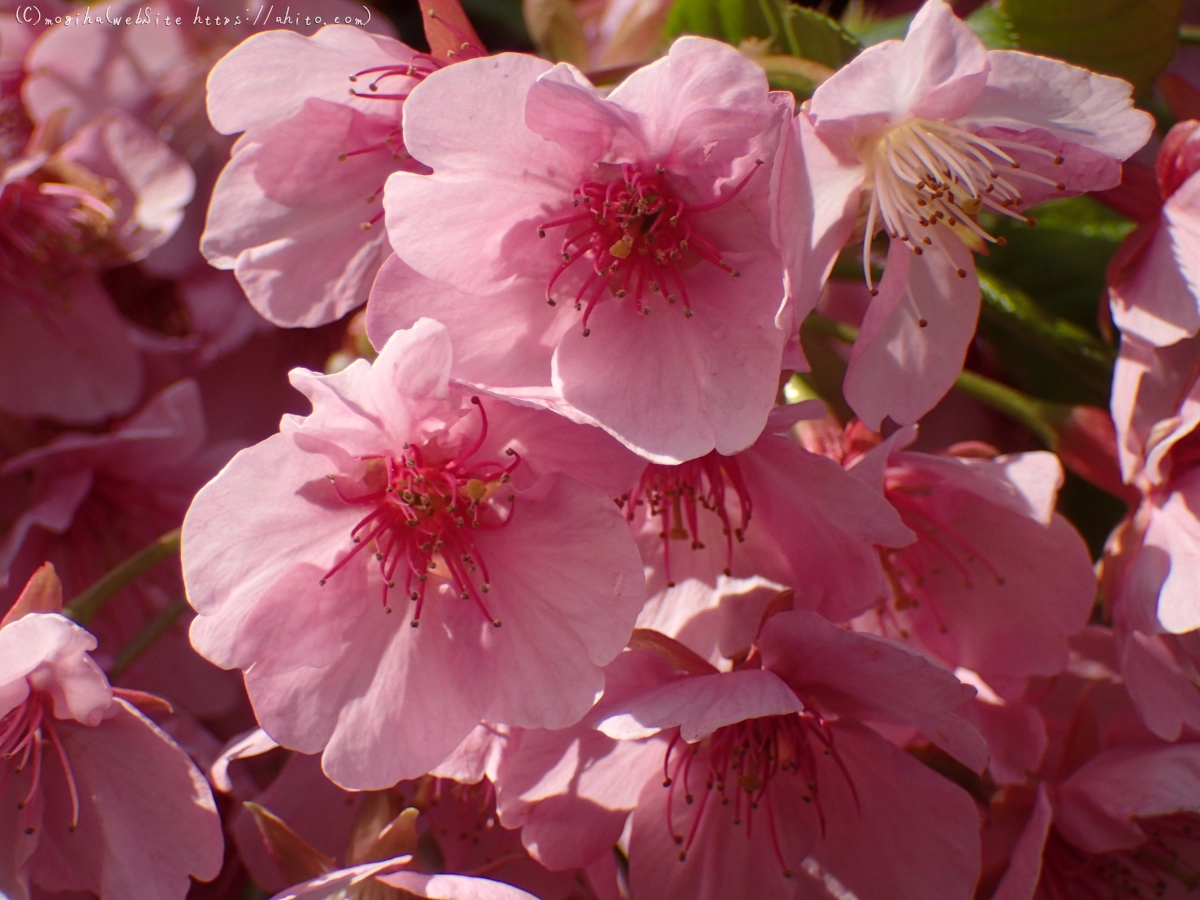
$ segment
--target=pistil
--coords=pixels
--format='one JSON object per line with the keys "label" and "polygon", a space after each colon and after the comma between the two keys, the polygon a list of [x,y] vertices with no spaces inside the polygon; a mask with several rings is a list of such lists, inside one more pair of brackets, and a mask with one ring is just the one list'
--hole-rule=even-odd
{"label": "pistil", "polygon": [[632,295],[634,311],[649,315],[648,294],[662,294],[669,304],[680,304],[689,319],[694,313],[682,271],[703,261],[736,278],[741,274],[724,259],[721,250],[694,229],[694,215],[714,209],[732,200],[746,185],[763,161],[757,159],[754,168],[728,193],[706,204],[688,204],[676,197],[662,166],[647,172],[635,164],[621,165],[619,178],[608,181],[591,180],[583,183],[572,195],[572,207],[579,210],[542,223],[538,228],[540,238],[553,228],[567,228],[560,250],[561,262],[549,277],[546,289],[547,303],[557,305],[553,289],[562,276],[582,262],[580,282],[573,299],[576,310],[582,311],[583,336],[590,335],[589,319],[597,304],[608,297],[619,299]]}
{"label": "pistil", "polygon": [[499,628],[502,622],[492,614],[482,598],[491,588],[487,565],[477,547],[473,531],[503,528],[510,522],[515,508],[515,495],[509,493],[500,501],[497,496],[521,460],[514,450],[505,451],[513,459],[506,465],[493,461],[471,461],[486,440],[487,418],[478,396],[470,399],[480,413],[481,427],[477,438],[448,461],[439,460],[440,450],[433,441],[423,446],[406,443],[398,454],[363,458],[366,468],[363,494],[346,495],[336,476],[328,476],[342,502],[365,507],[369,510],[350,532],[353,548],[326,573],[319,583],[323,585],[367,547],[372,547],[382,580],[382,605],[389,613],[388,592],[396,586],[397,571],[403,565],[405,591],[416,605],[410,625],[418,627],[425,601],[429,573],[435,572],[454,583],[461,599],[471,600],[487,620]]}

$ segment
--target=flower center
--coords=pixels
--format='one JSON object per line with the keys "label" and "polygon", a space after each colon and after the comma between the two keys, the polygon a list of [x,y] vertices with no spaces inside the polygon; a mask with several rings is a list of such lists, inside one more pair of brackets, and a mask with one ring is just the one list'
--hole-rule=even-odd
{"label": "flower center", "polygon": [[[670,541],[690,540],[692,550],[705,549],[700,537],[699,509],[704,509],[714,513],[721,522],[727,545],[726,576],[731,574],[733,543],[742,541],[752,513],[751,498],[735,457],[723,456],[714,451],[705,456],[677,465],[648,464],[634,490],[617,501],[625,509],[627,519],[632,521],[638,506],[647,505],[649,515],[660,517],[662,524],[660,536],[663,541],[664,571],[669,585],[674,586],[670,571]],[[726,505],[727,491],[730,487],[736,497],[739,510],[739,525],[734,526]]]}
{"label": "flower center", "polygon": [[872,188],[863,247],[864,271],[869,288],[875,291],[869,267],[869,247],[879,222],[891,239],[906,242],[917,256],[923,254],[923,246],[934,246],[941,238],[937,224],[965,233],[969,244],[985,241],[1002,245],[1004,239],[991,236],[972,218],[985,208],[1033,225],[1032,221],[1015,210],[1024,203],[1015,179],[1022,178],[1063,191],[1065,185],[1024,169],[1007,151],[1017,149],[1051,158],[1056,166],[1063,164],[1063,157],[1044,148],[1000,138],[982,138],[952,124],[933,120],[913,119],[896,126],[861,147],[860,154],[868,173],[867,182]]}
{"label": "flower center", "polygon": [[736,278],[741,274],[727,263],[718,248],[693,230],[692,215],[721,206],[739,193],[762,163],[758,159],[753,169],[727,194],[705,204],[688,204],[676,197],[661,166],[647,173],[635,164],[622,164],[619,176],[607,182],[586,181],[573,193],[572,206],[582,210],[541,224],[537,233],[544,238],[549,229],[567,227],[560,252],[562,260],[547,282],[547,303],[555,306],[554,286],[568,271],[576,276],[574,307],[582,312],[583,335],[591,334],[587,323],[594,308],[607,294],[619,300],[632,294],[634,311],[649,315],[648,292],[663,295],[669,304],[681,303],[686,318],[694,313],[681,271],[703,260]]}
{"label": "flower center", "polygon": [[488,569],[476,545],[474,531],[507,526],[514,512],[515,496],[509,493],[502,500],[496,496],[499,486],[507,484],[520,459],[513,449],[505,452],[514,459],[506,466],[496,461],[470,461],[486,439],[487,419],[478,396],[470,399],[479,410],[482,426],[477,439],[456,456],[446,461],[433,441],[423,447],[405,444],[400,454],[365,458],[366,474],[362,481],[365,493],[347,496],[336,476],[328,476],[342,502],[367,507],[371,510],[351,529],[352,549],[323,576],[321,586],[369,545],[372,549],[383,581],[382,603],[389,613],[388,591],[396,586],[397,571],[403,566],[404,589],[416,606],[410,625],[417,628],[424,606],[426,586],[431,572],[454,583],[462,600],[472,600],[486,619],[498,628],[502,623],[490,613],[481,596],[490,591]]}
{"label": "flower center", "polygon": [[1190,892],[1200,886],[1200,817],[1193,813],[1177,814],[1138,821],[1148,836],[1146,842],[1135,847],[1101,853],[1084,852],[1066,841],[1053,829],[1047,839],[1041,886],[1048,900],[1107,900],[1120,897],[1130,900],[1149,900],[1166,896],[1174,883]]}
{"label": "flower center", "polygon": [[[710,736],[692,745],[682,741],[677,731],[667,748],[664,760],[664,786],[669,792],[667,805],[667,827],[675,843],[680,846],[679,861],[685,861],[711,797],[715,792],[717,804],[731,812],[733,825],[746,824],[746,839],[752,839],[755,822],[764,819],[767,833],[784,878],[793,874],[784,862],[775,823],[770,787],[777,778],[786,777],[803,780],[805,803],[813,806],[824,837],[825,821],[819,794],[817,766],[818,755],[833,757],[858,803],[857,792],[837,753],[827,722],[808,708],[800,713],[754,718],[718,729]],[[682,789],[686,804],[696,807],[686,836],[675,828],[672,805],[675,789]],[[697,803],[691,788],[694,764],[703,772],[704,786]]]}
{"label": "flower center", "polygon": [[65,773],[72,811],[68,829],[73,832],[78,826],[80,806],[77,785],[64,748],[53,727],[52,701],[47,695],[33,689],[23,702],[0,719],[0,794],[13,776],[30,770],[30,784],[27,792],[16,804],[22,818],[22,828],[25,834],[32,835],[36,829],[33,823],[33,805],[40,787],[46,746],[52,747]]}
{"label": "flower center", "polygon": [[[106,261],[112,250],[109,244],[109,230],[115,217],[114,202],[101,181],[78,167],[51,161],[31,176],[15,179],[0,187],[0,280],[21,292],[49,293],[64,277],[73,276],[85,267],[92,268]],[[80,262],[91,259],[92,265]]]}

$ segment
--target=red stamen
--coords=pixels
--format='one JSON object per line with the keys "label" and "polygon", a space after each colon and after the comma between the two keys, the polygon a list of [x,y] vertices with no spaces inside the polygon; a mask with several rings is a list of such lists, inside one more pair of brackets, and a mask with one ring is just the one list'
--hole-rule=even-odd
{"label": "red stamen", "polygon": [[394,575],[402,562],[405,566],[404,589],[416,604],[411,624],[417,628],[423,609],[429,572],[443,570],[462,598],[471,600],[493,626],[501,626],[481,597],[490,590],[488,569],[470,533],[477,528],[494,529],[506,526],[514,514],[515,496],[509,495],[498,501],[491,498],[497,486],[507,483],[521,458],[512,450],[505,451],[514,459],[507,467],[494,460],[471,462],[472,457],[485,445],[488,428],[487,415],[478,396],[470,399],[480,416],[480,429],[450,460],[440,461],[441,451],[434,442],[423,447],[406,444],[397,456],[364,458],[366,493],[348,497],[331,475],[337,497],[349,505],[370,505],[372,509],[349,532],[354,546],[332,566],[319,583],[324,584],[368,546],[372,546],[382,580],[382,603],[388,611],[388,591],[395,586]]}

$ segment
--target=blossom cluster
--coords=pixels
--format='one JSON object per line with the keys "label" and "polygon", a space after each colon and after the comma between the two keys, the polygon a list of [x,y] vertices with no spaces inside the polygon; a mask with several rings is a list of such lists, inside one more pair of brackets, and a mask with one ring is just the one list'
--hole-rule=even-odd
{"label": "blossom cluster", "polygon": [[[942,0],[924,0],[903,34],[862,48],[803,92],[772,89],[770,53],[698,35],[665,40],[662,4],[578,10],[564,39],[552,11],[529,3],[530,27],[549,56],[489,52],[455,0],[421,3],[428,50],[403,44],[385,22],[255,32],[183,24],[166,32],[0,23],[0,899],[511,900],[1077,900],[1182,896],[1200,885],[1200,303],[1200,90],[1171,74],[1160,85],[1175,125],[1160,129],[1128,81],[1018,49],[993,49]],[[1027,308],[1021,323],[1070,359],[1112,361],[1111,409],[1030,397],[994,377],[1004,370],[981,322],[981,299],[1001,289],[980,258],[1009,247],[1004,235],[1087,193],[1121,228],[1108,261],[1098,335]],[[1124,508],[1098,534],[1059,491],[1086,482]],[[159,0],[129,13],[182,16],[178,0]]]}

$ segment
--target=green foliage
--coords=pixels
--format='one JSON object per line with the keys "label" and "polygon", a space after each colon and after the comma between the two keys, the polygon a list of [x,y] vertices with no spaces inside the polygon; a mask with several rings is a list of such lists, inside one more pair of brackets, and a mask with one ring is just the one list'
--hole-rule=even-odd
{"label": "green foliage", "polygon": [[966,18],[966,22],[976,33],[988,49],[1012,49],[1017,47],[1017,37],[1013,30],[1011,21],[994,6],[984,6]]}
{"label": "green foliage", "polygon": [[861,50],[861,44],[834,20],[816,11],[782,0],[759,0],[765,18],[769,24],[779,52],[819,63],[832,69],[837,69],[856,55]]}
{"label": "green foliage", "polygon": [[842,25],[864,46],[870,46],[887,40],[904,38],[914,14],[911,13],[881,20],[867,17],[845,16]]}
{"label": "green foliage", "polygon": [[1098,303],[1105,295],[1105,267],[1121,241],[1133,230],[1134,224],[1092,198],[1084,196],[1041,204],[1026,213],[1038,223],[1034,229],[1012,219],[993,216],[981,217],[981,225],[994,235],[1005,239],[1006,247],[992,247],[989,255],[977,258],[980,268],[1011,283],[1036,299],[1049,313],[1070,320],[1097,335],[1096,312]]}
{"label": "green foliage", "polygon": [[993,28],[1004,29],[996,20],[1006,21],[1015,47],[1034,53],[1060,58],[1072,63],[1129,80],[1139,95],[1147,94],[1155,78],[1172,59],[1178,39],[1183,0],[1018,0],[993,0],[989,13],[993,18]]}
{"label": "green foliage", "polygon": [[666,33],[670,36],[686,33],[713,37],[736,45],[749,38],[770,42],[768,48],[771,53],[791,56],[812,61],[832,69],[840,67],[861,49],[860,43],[834,20],[825,15],[784,0],[676,0],[667,21]]}

